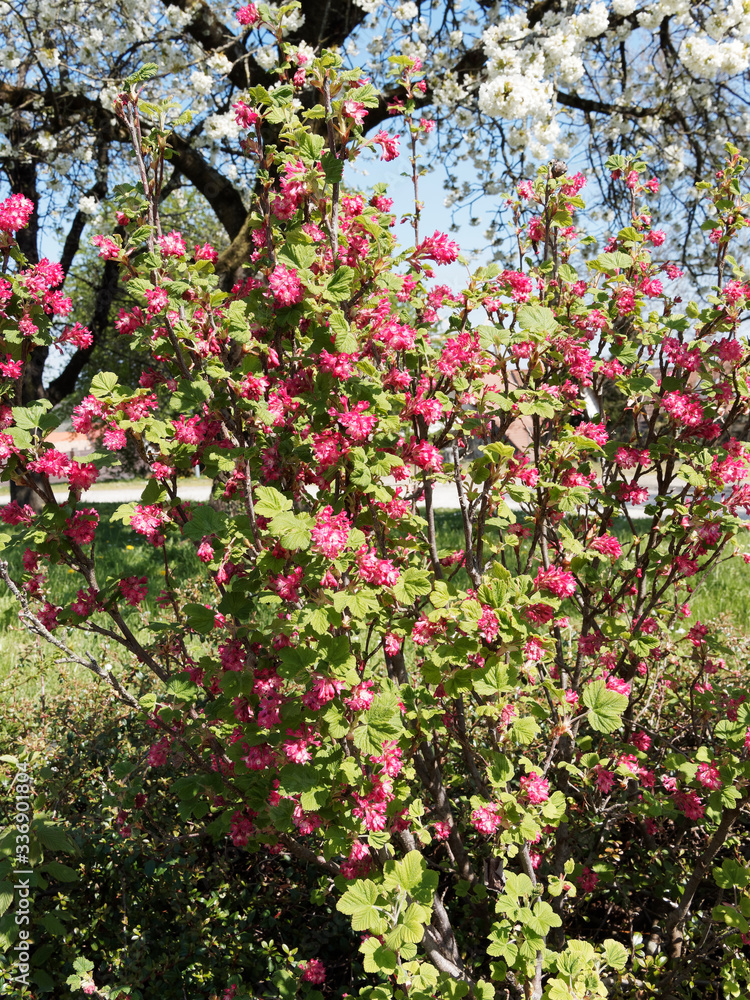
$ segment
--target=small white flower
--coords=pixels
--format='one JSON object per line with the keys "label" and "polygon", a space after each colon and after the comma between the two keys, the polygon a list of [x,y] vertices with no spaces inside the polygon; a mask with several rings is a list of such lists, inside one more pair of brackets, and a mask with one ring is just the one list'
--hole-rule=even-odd
{"label": "small white flower", "polygon": [[190,74],[190,84],[193,90],[197,93],[203,95],[209,94],[212,90],[214,86],[214,79],[208,74],[196,69]]}
{"label": "small white flower", "polygon": [[407,1],[398,5],[393,12],[396,19],[400,21],[409,21],[418,17],[419,10],[416,4],[411,0],[405,0]]}
{"label": "small white flower", "polygon": [[91,216],[95,215],[98,211],[100,207],[100,202],[93,196],[82,196],[78,202],[78,209],[85,214]]}

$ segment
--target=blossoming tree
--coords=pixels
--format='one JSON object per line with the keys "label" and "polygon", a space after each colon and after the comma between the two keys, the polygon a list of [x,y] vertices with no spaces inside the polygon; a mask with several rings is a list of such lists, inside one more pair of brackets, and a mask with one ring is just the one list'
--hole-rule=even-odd
{"label": "blossoming tree", "polygon": [[[316,102],[295,104],[296,47],[284,45],[278,19],[249,3],[238,15],[248,29],[275,32],[283,61],[280,87],[251,87],[232,108],[258,183],[245,223],[251,248],[245,273],[229,291],[217,284],[215,249],[161,229],[158,196],[163,157],[173,139],[169,105],[147,104],[139,94],[153,67],[133,76],[114,102],[120,125],[133,139],[138,181],[118,189],[121,230],[94,239],[139,304],[118,318],[118,330],[144,363],[139,385],[128,386],[102,371],[74,413],[77,430],[99,430],[103,452],[84,464],[68,459],[44,439],[57,420],[47,400],[18,406],[31,349],[49,344],[61,273],[54,265],[25,261],[15,241],[33,207],[17,194],[0,211],[7,268],[2,280],[3,476],[39,492],[42,512],[13,503],[2,508],[3,543],[23,549],[23,579],[2,568],[29,628],[64,650],[71,628],[93,641],[87,664],[152,726],[149,766],[171,776],[184,818],[249,849],[283,853],[319,869],[322,886],[351,919],[364,968],[360,996],[385,998],[683,996],[706,979],[736,997],[748,990],[749,879],[740,832],[748,812],[750,706],[722,639],[699,621],[676,633],[690,587],[732,551],[750,505],[747,452],[727,431],[748,406],[747,343],[738,330],[750,287],[728,252],[749,211],[740,180],[747,164],[732,147],[720,175],[704,187],[717,271],[713,300],[681,311],[668,290],[681,271],[660,253],[663,238],[647,206],[657,184],[641,160],[615,155],[607,167],[630,213],[627,224],[596,254],[583,226],[582,178],[553,165],[520,184],[511,206],[521,266],[482,268],[454,293],[435,276],[460,250],[444,233],[425,233],[415,211],[413,246],[396,247],[388,192],[366,196],[345,186],[346,165],[366,149],[393,156],[394,140],[364,133],[367,112],[382,100],[374,86],[327,51],[304,68]],[[141,501],[123,505],[115,515],[165,560],[160,622],[136,617],[150,585],[145,577],[103,579],[96,547],[99,513],[84,499],[100,468],[131,438],[151,463]],[[141,702],[94,655],[97,634],[117,643],[153,680]],[[419,62],[400,61],[401,132],[416,144],[421,131]],[[182,477],[198,464],[224,479],[227,507],[192,504],[181,498]],[[276,983],[279,996],[320,995],[326,969],[312,954]],[[442,548],[435,521],[435,490],[454,491],[464,540],[460,550]],[[180,581],[171,567],[165,541],[170,534],[195,548],[202,577]],[[48,565],[60,563],[80,576],[77,597],[61,606],[45,584]],[[72,984],[125,996],[127,984],[112,988],[84,961]],[[121,821],[145,805],[135,763]],[[521,416],[531,428],[528,449],[516,451],[504,435]],[[606,422],[593,403],[606,392],[618,394],[621,418]],[[65,479],[69,496],[57,503],[49,477]],[[180,416],[164,419],[166,399],[179,403]]]}
{"label": "blossoming tree", "polygon": [[[315,101],[315,89],[306,79],[308,60],[325,45],[347,51],[366,45],[375,82],[390,89],[369,112],[364,127],[374,133],[387,122],[389,98],[404,96],[390,76],[390,56],[420,58],[425,68],[418,103],[428,106],[439,127],[431,138],[449,166],[449,199],[454,202],[479,193],[495,196],[510,178],[519,179],[533,172],[535,162],[572,155],[596,168],[594,180],[607,156],[641,148],[661,177],[669,179],[665,208],[671,215],[670,233],[686,263],[701,270],[702,242],[693,238],[702,217],[693,187],[720,159],[725,138],[739,145],[747,130],[748,13],[740,0],[693,3],[683,0],[513,3],[422,3],[369,0],[343,5],[304,0],[285,9],[283,34],[296,51],[295,92],[302,103]],[[18,240],[29,261],[38,259],[40,228],[57,227],[66,275],[78,250],[84,230],[121,176],[119,161],[131,138],[113,113],[119,82],[140,63],[155,61],[162,71],[151,96],[170,96],[191,107],[194,123],[176,128],[163,194],[189,184],[208,201],[225,231],[228,247],[220,247],[219,273],[232,273],[250,254],[247,197],[255,182],[255,162],[237,155],[239,126],[230,106],[246,87],[273,84],[278,53],[273,33],[249,31],[215,0],[167,0],[58,5],[40,2],[2,5],[5,44],[0,55],[0,129],[4,138],[0,160],[12,192],[23,193],[38,206]],[[97,342],[107,327],[117,268],[103,264],[91,316],[80,316]],[[54,403],[71,393],[94,344],[68,350],[69,366],[48,379],[43,389]],[[604,182],[597,198],[611,212],[620,212],[616,187]],[[42,348],[35,359],[40,372],[46,358]],[[41,392],[42,375],[34,375],[34,392]],[[491,232],[490,239],[502,239],[503,229]],[[490,221],[497,206],[487,202]]]}

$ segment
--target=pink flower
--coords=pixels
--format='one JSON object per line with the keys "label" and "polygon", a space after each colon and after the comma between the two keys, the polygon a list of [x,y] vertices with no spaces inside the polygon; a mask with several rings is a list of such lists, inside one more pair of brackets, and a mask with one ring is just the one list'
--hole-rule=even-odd
{"label": "pink flower", "polygon": [[65,533],[71,540],[80,545],[89,544],[94,540],[96,530],[99,520],[99,516],[97,512],[94,508],[88,508],[77,511],[72,518],[67,518]]}
{"label": "pink flower", "polygon": [[140,577],[132,576],[120,580],[119,585],[120,589],[128,604],[132,606],[137,606],[144,600],[148,593],[148,585],[146,576]]}
{"label": "pink flower", "polygon": [[416,248],[415,255],[429,259],[441,264],[451,263],[457,259],[459,252],[458,244],[448,239],[447,235],[436,230],[432,236],[426,238]]}
{"label": "pink flower", "polygon": [[523,616],[529,621],[535,624],[545,624],[553,618],[555,613],[553,608],[549,605],[542,603],[535,603],[528,605],[522,609]]}
{"label": "pink flower", "polygon": [[473,811],[471,815],[471,823],[478,832],[486,836],[492,835],[497,829],[501,822],[501,817],[498,815],[500,807],[493,803],[485,807],[481,807]]}
{"label": "pink flower", "polygon": [[186,252],[186,246],[183,238],[180,232],[174,230],[158,238],[158,245],[161,252],[164,257],[177,257],[184,256]]}
{"label": "pink flower", "polygon": [[401,648],[401,639],[395,633],[388,632],[384,637],[384,648],[387,655],[394,656],[398,654]]}
{"label": "pink flower", "polygon": [[617,782],[614,774],[606,768],[601,765],[597,764],[594,769],[594,779],[599,792],[603,794],[608,794]]}
{"label": "pink flower", "polygon": [[700,784],[709,789],[714,790],[720,788],[722,784],[719,771],[715,764],[704,763],[700,763],[697,770],[696,779]]}
{"label": "pink flower", "polygon": [[198,547],[197,552],[198,557],[202,562],[207,563],[213,559],[214,554],[214,550],[210,543],[210,538],[204,537]]}
{"label": "pink flower", "polygon": [[148,303],[147,312],[149,316],[153,316],[163,310],[166,306],[168,302],[168,294],[166,290],[160,287],[150,289],[146,289],[144,295]]}
{"label": "pink flower", "polygon": [[525,776],[520,779],[521,790],[526,793],[528,799],[531,804],[541,804],[549,798],[549,781],[540,775],[534,774]]}
{"label": "pink flower", "polygon": [[301,284],[296,270],[287,268],[283,265],[277,265],[269,276],[268,283],[274,298],[275,305],[279,307],[286,307],[301,302],[304,294],[303,288]]}
{"label": "pink flower", "polygon": [[541,661],[544,657],[546,653],[546,648],[542,642],[536,637],[531,637],[524,645],[523,653],[526,661],[532,663]]}
{"label": "pink flower", "polygon": [[195,245],[194,248],[194,254],[195,260],[207,260],[213,263],[216,263],[218,259],[218,253],[208,242],[204,242],[203,246]]}
{"label": "pink flower", "polygon": [[87,590],[79,589],[75,601],[71,603],[71,610],[79,617],[86,617],[97,607],[98,601],[98,593],[89,587]]}
{"label": "pink flower", "polygon": [[303,981],[309,982],[315,985],[320,985],[325,982],[326,972],[324,965],[319,959],[311,959],[305,963],[302,978]]}
{"label": "pink flower", "polygon": [[614,560],[618,558],[622,555],[622,548],[619,542],[615,537],[608,534],[604,534],[591,541],[590,548],[597,552],[610,557]]}
{"label": "pink flower", "polygon": [[679,791],[674,793],[673,800],[678,809],[683,812],[688,819],[697,820],[703,818],[705,811],[705,807],[700,797],[693,791],[689,791],[681,792]]}
{"label": "pink flower", "polygon": [[240,100],[233,105],[233,109],[235,113],[235,119],[237,123],[241,128],[248,129],[254,126],[257,122],[261,120],[259,114],[252,108]]}
{"label": "pink flower", "polygon": [[646,752],[651,745],[651,739],[644,731],[640,731],[633,734],[630,739],[630,744],[636,747],[636,749],[642,752]]}
{"label": "pink flower", "polygon": [[576,432],[581,435],[590,439],[603,447],[609,439],[609,435],[604,424],[594,424],[586,421],[576,426]]}
{"label": "pink flower", "polygon": [[357,563],[360,575],[364,581],[389,587],[394,586],[400,577],[400,573],[390,560],[377,558],[375,549],[364,546],[357,552]]}
{"label": "pink flower", "polygon": [[535,587],[539,590],[548,592],[559,598],[571,596],[575,592],[577,585],[572,573],[556,567],[552,567],[545,571],[540,567],[535,580]]}
{"label": "pink flower", "polygon": [[354,711],[365,711],[371,706],[374,698],[371,688],[375,685],[372,680],[361,682],[353,688],[349,697],[344,698],[344,702],[348,707]]}
{"label": "pink flower", "polygon": [[18,193],[10,196],[0,203],[0,230],[7,233],[13,233],[26,226],[34,210],[34,203],[22,194]]}
{"label": "pink flower", "polygon": [[93,335],[89,329],[76,322],[73,327],[66,327],[62,335],[59,339],[59,343],[69,343],[80,349],[85,349],[93,345]]}
{"label": "pink flower", "polygon": [[400,136],[390,136],[385,131],[381,130],[373,137],[373,142],[381,145],[381,160],[390,161],[396,158],[399,154],[399,150]]}
{"label": "pink flower", "polygon": [[99,247],[99,257],[108,260],[118,260],[123,252],[121,247],[110,237],[102,235],[95,235],[91,240],[92,245]]}
{"label": "pink flower", "polygon": [[411,462],[426,471],[431,472],[439,472],[442,468],[443,461],[441,453],[436,447],[426,440],[414,441],[406,448],[403,455],[404,461]]}
{"label": "pink flower", "polygon": [[343,102],[342,108],[345,115],[353,119],[356,125],[361,125],[368,112],[364,104],[356,100],[348,99]]}
{"label": "pink flower", "polygon": [[169,515],[157,506],[136,504],[134,512],[131,516],[130,525],[135,531],[144,535],[155,547],[164,544],[165,537],[159,530],[169,519]]}
{"label": "pink flower", "polygon": [[5,523],[10,525],[25,524],[30,524],[32,519],[35,515],[33,508],[27,504],[22,508],[16,501],[12,501],[0,508],[0,519]]}
{"label": "pink flower", "polygon": [[237,11],[236,16],[237,21],[244,26],[251,26],[259,20],[259,15],[258,10],[255,4],[251,2]]}
{"label": "pink flower", "polygon": [[588,867],[584,866],[583,870],[577,881],[578,888],[584,893],[592,892],[597,886],[599,879],[598,875],[590,870]]}
{"label": "pink flower", "polygon": [[15,379],[21,377],[24,362],[22,360],[14,361],[12,360],[11,355],[6,355],[7,361],[0,363],[0,372],[5,377]]}
{"label": "pink flower", "polygon": [[331,560],[337,558],[345,547],[351,530],[351,526],[348,515],[343,511],[334,517],[332,507],[327,506],[317,515],[316,524],[311,533],[314,548]]}
{"label": "pink flower", "polygon": [[525,180],[517,183],[517,192],[520,198],[525,199],[529,199],[533,197],[533,186],[531,180]]}
{"label": "pink flower", "polygon": [[482,614],[477,624],[477,629],[480,635],[488,642],[494,641],[498,634],[499,630],[499,622],[493,610],[488,607],[484,607]]}
{"label": "pink flower", "polygon": [[499,280],[510,287],[513,300],[519,302],[527,302],[533,290],[533,284],[531,279],[526,275],[521,272],[508,270],[507,269],[502,272]]}
{"label": "pink flower", "polygon": [[657,297],[662,294],[663,290],[662,282],[658,279],[654,278],[649,278],[641,282],[640,288],[647,297]]}

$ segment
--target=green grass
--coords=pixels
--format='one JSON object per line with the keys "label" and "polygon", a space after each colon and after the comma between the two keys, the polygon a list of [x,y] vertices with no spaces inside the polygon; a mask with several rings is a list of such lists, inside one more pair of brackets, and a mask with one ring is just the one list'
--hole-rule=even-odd
{"label": "green grass", "polygon": [[[39,696],[43,689],[46,697],[54,697],[73,680],[90,676],[86,668],[73,664],[64,666],[65,654],[30,633],[18,620],[19,607],[13,596],[2,587],[0,594],[0,703],[10,712],[18,700]],[[109,523],[108,519],[120,504],[113,503],[92,504],[99,511],[100,521],[96,542],[98,582],[103,585],[108,577],[146,576],[150,593],[139,611],[123,606],[126,619],[136,635],[144,629],[141,615],[156,619],[161,615],[156,599],[166,583],[163,554],[121,522]],[[113,666],[124,665],[130,658],[117,644],[74,630],[61,629],[58,634],[75,653],[91,652],[101,663],[111,662]],[[166,543],[170,569],[177,580],[206,580],[206,594],[208,590],[205,567],[197,558],[192,544],[170,537]],[[63,605],[74,599],[83,582],[80,575],[63,566],[50,566],[49,571],[49,595],[56,604]],[[10,548],[3,555],[8,562],[12,578],[19,581],[23,572],[20,549]]]}
{"label": "green grass", "polygon": [[[53,698],[64,693],[69,686],[83,684],[90,675],[82,666],[64,663],[64,654],[27,631],[18,621],[18,607],[12,595],[0,590],[0,702],[7,713],[28,699]],[[156,599],[164,586],[165,574],[162,554],[124,524],[107,522],[118,504],[95,503],[102,524],[97,533],[98,575],[101,585],[108,577],[145,576],[149,583],[149,595],[139,611],[127,609],[129,623],[137,634],[143,629],[145,619],[162,617]],[[716,566],[700,584],[690,599],[691,619],[705,622],[720,619],[739,634],[750,634],[750,567],[739,557]],[[188,600],[214,601],[214,593],[208,581],[206,569],[197,559],[193,545],[171,536],[166,544],[170,567],[178,581],[198,580]],[[114,643],[73,630],[61,630],[60,634],[74,651],[80,654],[89,651],[102,663],[110,662],[119,673],[125,667],[132,668],[131,658]],[[437,547],[446,551],[464,548],[464,541],[460,511],[444,510],[436,512]],[[73,600],[82,582],[79,576],[65,567],[52,566],[49,573],[51,599],[61,605]],[[17,581],[22,575],[21,550],[10,549],[4,554]],[[623,523],[615,530],[626,541],[628,529]],[[459,586],[468,583],[461,570],[455,579]]]}

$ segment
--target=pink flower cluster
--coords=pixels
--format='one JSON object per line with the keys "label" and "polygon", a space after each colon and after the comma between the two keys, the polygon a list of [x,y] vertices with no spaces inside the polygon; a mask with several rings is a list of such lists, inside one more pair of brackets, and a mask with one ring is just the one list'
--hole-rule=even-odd
{"label": "pink flower cluster", "polygon": [[451,263],[456,260],[459,254],[459,248],[458,244],[450,240],[447,235],[436,230],[432,236],[426,238],[418,244],[415,253],[415,257],[424,258],[434,261],[439,264]]}
{"label": "pink flower cluster", "polygon": [[344,549],[348,540],[351,527],[348,515],[343,511],[337,515],[333,515],[333,508],[329,505],[319,512],[316,519],[316,524],[311,533],[314,548],[329,559],[336,559]]}
{"label": "pink flower cluster", "polygon": [[0,203],[0,229],[5,233],[14,233],[26,227],[34,210],[34,203],[22,194],[18,193],[10,196]]}
{"label": "pink flower cluster", "polygon": [[548,592],[559,598],[569,597],[575,592],[577,585],[572,573],[557,567],[551,567],[545,571],[540,567],[534,582],[536,589]]}

